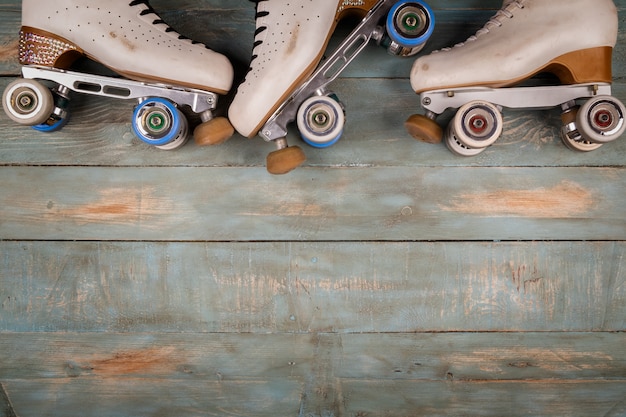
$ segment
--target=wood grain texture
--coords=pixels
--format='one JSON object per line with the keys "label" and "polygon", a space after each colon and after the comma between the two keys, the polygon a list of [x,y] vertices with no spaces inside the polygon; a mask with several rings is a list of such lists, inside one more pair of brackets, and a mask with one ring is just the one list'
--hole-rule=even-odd
{"label": "wood grain texture", "polygon": [[591,415],[610,416],[622,416],[624,411],[624,398],[626,394],[626,385],[621,382],[608,381],[581,383],[542,382],[501,382],[497,383],[473,382],[461,382],[426,384],[421,382],[377,381],[347,381],[342,384],[342,398],[347,398],[345,410],[347,415],[360,416],[402,416],[423,415],[436,416],[459,415],[486,416],[513,416],[534,415],[541,416],[562,415],[583,417]]}
{"label": "wood grain texture", "polygon": [[35,416],[54,416],[99,417],[103,415],[117,417],[143,415],[162,417],[175,415],[190,416],[232,417],[241,416],[297,416],[300,409],[300,395],[302,383],[296,380],[290,379],[251,381],[172,381],[162,380],[146,381],[142,379],[106,379],[87,382],[77,379],[73,379],[62,383],[49,380],[15,380],[7,384],[8,388],[17,398],[15,406],[20,415]]}
{"label": "wood grain texture", "polygon": [[292,242],[242,243],[5,242],[0,245],[2,274],[0,330],[8,332],[50,331],[55,332],[163,332],[275,333],[292,332],[384,333],[466,331],[618,331],[626,329],[626,246],[624,242],[448,243],[402,243]]}
{"label": "wood grain texture", "polygon": [[338,393],[333,406],[317,407],[298,397],[298,383],[290,380],[209,382],[178,382],[172,385],[162,381],[126,380],[105,380],[88,382],[73,380],[61,384],[48,380],[14,380],[7,386],[21,401],[15,406],[23,415],[85,417],[143,415],[162,417],[174,415],[236,417],[251,415],[260,417],[281,415],[290,416],[323,417],[336,415],[385,417],[421,415],[438,416],[457,415],[490,416],[564,415],[578,417],[593,415],[620,417],[624,414],[626,383],[615,381],[565,382],[559,381],[537,382],[435,382],[413,381],[341,381],[337,383]]}
{"label": "wood grain texture", "polygon": [[444,167],[422,168],[372,168],[327,170],[301,169],[290,175],[277,178],[266,174],[263,169],[238,168],[222,169],[202,168],[0,167],[3,189],[0,199],[0,236],[5,239],[24,240],[209,240],[213,241],[252,240],[377,240],[622,240],[626,238],[626,200],[626,176],[624,170],[612,168],[458,168]]}
{"label": "wood grain texture", "polygon": [[[86,383],[106,379],[132,379],[183,381],[238,381],[272,379],[314,380],[318,383],[328,379],[357,380],[448,382],[547,381],[554,380],[586,382],[608,380],[625,382],[626,378],[626,354],[623,347],[626,337],[623,333],[594,332],[490,333],[424,333],[420,334],[332,333],[184,333],[151,332],[52,333],[5,333],[0,343],[0,372],[8,379],[81,380]],[[325,357],[332,359],[321,367]]]}
{"label": "wood grain texture", "polygon": [[[117,334],[113,333],[53,334],[7,334],[0,342],[0,372],[11,380],[9,385],[17,409],[30,415],[130,415],[147,413],[158,416],[179,413],[186,415],[265,415],[280,412],[284,415],[414,415],[420,413],[431,415],[542,415],[558,413],[580,416],[602,410],[604,415],[620,415],[624,408],[626,358],[623,348],[624,334],[541,333],[509,334],[302,334]],[[87,404],[81,395],[89,395],[89,414],[77,414]],[[499,397],[497,403],[488,399]]]}

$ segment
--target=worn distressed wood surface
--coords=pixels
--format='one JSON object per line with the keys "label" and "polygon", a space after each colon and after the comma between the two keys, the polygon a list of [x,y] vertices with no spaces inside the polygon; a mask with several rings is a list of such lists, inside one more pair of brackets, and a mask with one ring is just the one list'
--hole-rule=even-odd
{"label": "worn distressed wood surface", "polygon": [[0,331],[99,332],[244,332],[265,333],[306,332],[377,333],[471,331],[620,331],[626,327],[626,245],[622,242],[450,243],[419,243],[403,242],[375,243],[319,242],[216,243],[128,242],[5,242],[0,245],[0,260],[4,277]]}
{"label": "worn distressed wood surface", "polygon": [[291,175],[273,179],[261,168],[197,168],[25,167],[0,167],[4,193],[0,198],[0,233],[5,239],[86,240],[326,240],[527,240],[540,239],[617,240],[626,237],[626,175],[614,168],[460,168],[444,167],[422,168],[363,168],[334,171],[302,169]]}
{"label": "worn distressed wood surface", "polygon": [[[592,153],[572,153],[559,141],[559,111],[504,111],[505,135],[478,158],[456,158],[442,145],[426,145],[410,139],[401,123],[420,108],[407,78],[413,60],[394,58],[372,45],[332,86],[347,107],[345,139],[326,151],[304,147],[308,160],[303,168],[283,178],[265,174],[265,157],[273,145],[236,136],[223,146],[202,149],[191,142],[176,152],[164,152],[139,143],[130,130],[133,103],[74,95],[70,123],[60,132],[46,135],[15,125],[0,111],[0,416],[198,416],[399,417],[425,415],[519,416],[523,415],[626,416],[626,208],[625,139],[611,143]],[[175,29],[230,56],[238,81],[245,75],[253,44],[254,4],[246,0],[154,0],[150,3]],[[501,4],[500,0],[431,0],[439,22],[426,52],[464,40],[485,22]],[[19,0],[0,0],[0,89],[20,73],[16,57],[21,8]],[[620,35],[614,54],[614,95],[626,102],[626,1],[618,0]],[[336,45],[352,24],[344,22],[330,43]],[[103,71],[99,65],[81,61],[80,69]],[[298,132],[291,128],[289,142],[299,144]],[[220,112],[225,112],[232,94],[220,101]]]}
{"label": "worn distressed wood surface", "polygon": [[[67,416],[134,415],[148,412],[157,415],[177,414],[228,415],[296,415],[305,407],[311,409],[333,402],[338,415],[374,414],[385,415],[461,414],[482,404],[482,415],[514,415],[517,406],[534,415],[551,414],[585,416],[601,410],[604,415],[621,415],[624,409],[626,358],[621,334],[542,333],[508,334],[335,334],[321,333],[293,334],[242,334],[66,333],[62,334],[8,333],[0,342],[0,347],[21,348],[0,350],[0,371],[9,381],[7,389],[18,394],[13,406],[29,414],[56,415],[56,410],[49,407],[50,402],[60,402]],[[91,395],[89,411],[82,409],[80,395]],[[495,395],[510,396],[510,401],[489,401]]]}

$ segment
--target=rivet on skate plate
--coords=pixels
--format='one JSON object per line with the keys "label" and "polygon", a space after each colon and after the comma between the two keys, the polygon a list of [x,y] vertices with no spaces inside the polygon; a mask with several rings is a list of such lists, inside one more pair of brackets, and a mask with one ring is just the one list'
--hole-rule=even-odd
{"label": "rivet on skate plate", "polygon": [[422,100],[423,107],[424,106],[429,106],[432,102],[432,100],[428,97],[427,97]]}

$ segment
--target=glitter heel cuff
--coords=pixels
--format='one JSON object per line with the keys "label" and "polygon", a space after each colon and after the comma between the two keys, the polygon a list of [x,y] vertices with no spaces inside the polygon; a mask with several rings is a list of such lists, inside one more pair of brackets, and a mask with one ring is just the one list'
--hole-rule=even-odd
{"label": "glitter heel cuff", "polygon": [[19,60],[21,65],[35,65],[62,68],[69,66],[77,57],[83,54],[80,49],[68,41],[45,32],[30,28],[22,27],[19,37]]}

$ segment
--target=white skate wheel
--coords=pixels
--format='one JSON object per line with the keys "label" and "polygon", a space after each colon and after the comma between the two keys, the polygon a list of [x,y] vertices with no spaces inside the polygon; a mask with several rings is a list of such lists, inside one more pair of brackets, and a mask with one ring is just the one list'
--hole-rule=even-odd
{"label": "white skate wheel", "polygon": [[577,134],[578,138],[572,137],[571,132],[569,134],[564,128],[561,132],[561,138],[564,144],[570,149],[575,151],[584,152],[590,152],[596,150],[604,144],[589,141],[584,139]]}
{"label": "white skate wheel", "polygon": [[492,145],[502,134],[503,126],[503,121],[501,113],[496,106],[488,102],[480,101],[474,101],[464,105],[458,110],[451,123],[453,127],[455,137],[461,144],[468,148],[476,149],[485,148]]}
{"label": "white skate wheel", "polygon": [[300,107],[297,116],[297,124],[304,141],[310,145],[317,148],[325,148],[333,145],[339,140],[342,134],[345,121],[344,111],[340,103],[336,100],[328,96],[314,96],[304,101]]}
{"label": "white skate wheel", "polygon": [[38,81],[30,79],[18,79],[8,85],[3,94],[3,105],[5,112],[9,118],[22,125],[32,126],[39,125],[47,121],[54,110],[54,99],[50,90]]}
{"label": "white skate wheel", "polygon": [[599,96],[589,100],[581,106],[577,116],[577,126],[579,131],[582,136],[590,141],[598,143],[607,143],[616,139],[622,135],[626,129],[626,124],[624,118],[626,113],[626,109],[622,103],[614,97],[608,96]]}
{"label": "white skate wheel", "polygon": [[578,129],[576,121],[579,110],[578,106],[569,109],[564,112],[561,117],[563,124],[560,133],[561,138],[564,144],[571,150],[582,152],[590,152],[596,150],[602,146],[602,144],[589,141],[582,137]]}
{"label": "white skate wheel", "polygon": [[471,148],[462,143],[457,137],[455,132],[453,123],[451,122],[446,129],[444,136],[444,140],[447,147],[451,152],[459,156],[468,157],[475,156],[483,152],[487,148]]}

